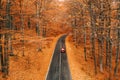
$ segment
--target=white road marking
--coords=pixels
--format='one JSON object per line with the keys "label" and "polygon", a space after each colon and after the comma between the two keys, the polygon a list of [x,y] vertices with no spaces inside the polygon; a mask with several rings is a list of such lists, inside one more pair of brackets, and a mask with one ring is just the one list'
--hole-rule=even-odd
{"label": "white road marking", "polygon": [[60,56],[59,67],[59,80],[61,80],[61,54],[60,52]]}

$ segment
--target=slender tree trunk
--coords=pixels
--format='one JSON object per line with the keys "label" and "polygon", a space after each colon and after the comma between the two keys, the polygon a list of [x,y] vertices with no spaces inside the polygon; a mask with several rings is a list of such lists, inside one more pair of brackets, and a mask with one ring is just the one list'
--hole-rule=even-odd
{"label": "slender tree trunk", "polygon": [[[104,28],[103,27],[101,28],[100,33],[101,36],[100,36],[100,71],[103,72],[103,54],[104,54],[104,52],[103,49],[104,49],[103,46],[104,45],[103,31],[104,31]],[[103,24],[102,26],[104,26]],[[103,23],[104,24],[104,23]]]}
{"label": "slender tree trunk", "polygon": [[6,27],[10,29],[9,34],[8,38],[9,36],[9,40],[8,45],[9,43],[8,49],[10,50],[8,50],[11,56],[12,54],[13,56],[12,45],[12,33],[11,32],[13,28],[12,23],[12,16],[10,14],[10,9],[11,3],[10,5],[10,0],[7,0],[6,12],[7,14],[6,13],[7,20],[6,25],[8,26]]}
{"label": "slender tree trunk", "polygon": [[[6,77],[8,75],[9,69],[8,71],[9,67],[9,54],[8,49],[10,46],[11,48],[11,45],[8,47],[9,43],[8,42],[8,38],[12,38],[11,37],[11,22],[10,9],[10,0],[7,0],[6,9],[6,20],[7,18],[6,25],[6,26],[9,30],[10,28],[10,33],[8,34],[9,33],[5,33],[3,39],[4,37],[3,44],[4,42],[3,47],[4,47],[3,52],[3,63],[2,61],[3,65],[2,69],[3,73],[3,77]],[[9,34],[10,34],[10,35],[9,36]],[[10,40],[11,40],[12,39],[10,39]]]}
{"label": "slender tree trunk", "polygon": [[110,43],[109,45],[110,33],[110,28],[109,28],[111,25],[111,5],[110,7],[111,1],[109,0],[105,1],[107,2],[106,7],[107,5],[108,10],[106,18],[106,23],[107,31],[106,44],[106,66],[109,66],[109,49],[110,51],[109,47]]}
{"label": "slender tree trunk", "polygon": [[96,62],[95,49],[95,40],[93,32],[91,37],[92,37],[91,41],[92,40],[91,42],[92,46],[92,53],[94,61],[95,74],[97,74],[97,66]]}
{"label": "slender tree trunk", "polygon": [[110,43],[109,48],[109,79],[111,80],[111,75],[112,77],[111,73],[112,75],[112,42],[113,41],[109,40],[109,45]]}
{"label": "slender tree trunk", "polygon": [[109,80],[111,80],[111,76],[113,75],[111,75],[112,67],[112,39],[110,38],[111,28],[108,28],[108,58],[107,56],[108,61],[109,73]]}
{"label": "slender tree trunk", "polygon": [[[36,14],[37,20],[36,27],[36,31],[39,38],[41,38],[39,37],[43,35],[41,33],[42,29],[41,31],[42,28],[40,26],[40,18],[41,14],[40,16],[40,11],[42,7],[42,1],[39,2],[39,0],[37,0],[36,5]],[[42,41],[41,39],[40,44],[38,48],[38,51],[42,51]]]}
{"label": "slender tree trunk", "polygon": [[86,27],[84,25],[84,51],[85,61],[87,61],[87,57],[86,48]]}
{"label": "slender tree trunk", "polygon": [[37,0],[36,5],[36,15],[37,19],[36,28],[37,35],[40,36],[40,27],[39,20],[40,14],[39,16],[40,12],[40,4]]}
{"label": "slender tree trunk", "polygon": [[4,59],[3,66],[3,77],[6,78],[9,72],[9,60],[8,47],[8,37],[9,37],[7,33],[5,33],[4,40],[4,52],[3,61]]}
{"label": "slender tree trunk", "polygon": [[114,71],[114,73],[115,77],[118,72],[119,59],[120,55],[120,46],[119,48],[120,44],[119,46],[120,42],[120,28],[118,28],[118,36],[117,43],[116,56],[116,63]]}
{"label": "slender tree trunk", "polygon": [[21,22],[21,26],[22,38],[22,56],[24,56],[24,47],[25,49],[24,43],[25,45],[24,38],[24,22],[23,9],[24,4],[23,0],[21,2],[20,0],[20,5],[21,11],[20,9]]}
{"label": "slender tree trunk", "polygon": [[109,47],[110,43],[109,45],[110,32],[110,28],[107,29],[107,33],[106,44],[106,66],[109,66],[109,49],[110,51]]}
{"label": "slender tree trunk", "polygon": [[2,70],[2,34],[0,34],[0,70]]}
{"label": "slender tree trunk", "polygon": [[99,55],[100,53],[100,71],[103,72],[103,44],[104,46],[103,41],[103,37],[102,32],[103,34],[102,30],[103,32],[103,28],[101,28],[100,33],[100,39],[99,37],[100,41],[99,39],[100,50],[99,48],[100,52]]}
{"label": "slender tree trunk", "polygon": [[96,29],[95,25],[96,27],[95,22],[95,18],[96,18],[94,14],[93,13],[92,6],[91,8],[92,5],[90,0],[89,9],[91,20],[91,44],[92,50],[92,54],[94,61],[94,66],[95,74],[97,74],[97,66],[95,52],[95,27]]}
{"label": "slender tree trunk", "polygon": [[108,57],[108,40],[106,40],[106,66],[108,66],[108,60],[109,62]]}
{"label": "slender tree trunk", "polygon": [[84,38],[84,55],[85,61],[87,61],[87,57],[86,48],[86,28],[84,20],[84,10],[81,11],[82,18],[83,26],[84,34],[83,32]]}
{"label": "slender tree trunk", "polygon": [[100,18],[99,27],[100,27],[99,30],[100,31],[99,34],[99,38],[100,42],[99,40],[100,48],[100,54],[99,52],[100,56],[100,72],[103,72],[103,58],[104,50],[103,52],[104,47],[103,49],[104,41],[104,36],[103,38],[104,34],[103,36],[104,31],[104,27],[105,21],[104,23],[105,19],[105,16],[104,18],[105,14],[104,12],[105,8],[104,5],[105,7],[105,3],[102,1],[101,0],[100,7],[100,13],[99,20]]}
{"label": "slender tree trunk", "polygon": [[93,19],[90,20],[92,21],[91,25],[92,29],[91,27],[92,32],[90,33],[92,33],[91,38],[92,51],[92,53],[94,61],[95,74],[97,74],[97,66],[96,62],[95,49],[95,36],[94,32],[96,32],[94,30],[95,26],[94,28],[94,23]]}
{"label": "slender tree trunk", "polygon": [[7,17],[6,26],[8,29],[11,29],[10,24],[11,26],[11,22],[9,21],[11,21],[10,12],[10,0],[7,0],[6,9],[6,19]]}
{"label": "slender tree trunk", "polygon": [[3,73],[4,70],[4,66],[3,68],[4,64],[4,57],[3,59],[4,51],[4,37],[2,33],[0,37],[1,37],[1,70]]}

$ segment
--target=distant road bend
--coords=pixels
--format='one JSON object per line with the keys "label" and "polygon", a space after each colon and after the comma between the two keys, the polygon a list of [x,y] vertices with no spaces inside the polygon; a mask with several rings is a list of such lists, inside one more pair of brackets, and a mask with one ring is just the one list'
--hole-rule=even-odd
{"label": "distant road bend", "polygon": [[67,57],[66,53],[61,53],[60,51],[61,47],[64,47],[66,50],[65,41],[66,35],[64,35],[61,37],[60,38],[57,43],[54,51],[51,63],[49,69],[46,79],[47,80],[72,80],[71,77],[71,76],[68,64]]}

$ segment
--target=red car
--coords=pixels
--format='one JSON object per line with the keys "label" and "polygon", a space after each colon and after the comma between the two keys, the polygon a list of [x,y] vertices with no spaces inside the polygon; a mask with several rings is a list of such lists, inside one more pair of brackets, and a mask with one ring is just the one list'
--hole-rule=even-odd
{"label": "red car", "polygon": [[65,49],[63,48],[61,48],[61,53],[65,53]]}

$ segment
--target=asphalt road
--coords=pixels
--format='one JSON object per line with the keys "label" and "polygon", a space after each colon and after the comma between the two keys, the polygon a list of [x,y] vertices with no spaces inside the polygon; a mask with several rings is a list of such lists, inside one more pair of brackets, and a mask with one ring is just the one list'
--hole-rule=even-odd
{"label": "asphalt road", "polygon": [[68,64],[67,57],[66,53],[61,53],[60,51],[61,47],[64,47],[66,49],[65,45],[65,41],[66,35],[64,35],[61,37],[60,38],[57,43],[55,48],[54,52],[50,66],[47,76],[46,80],[72,80],[71,77],[71,76]]}

